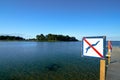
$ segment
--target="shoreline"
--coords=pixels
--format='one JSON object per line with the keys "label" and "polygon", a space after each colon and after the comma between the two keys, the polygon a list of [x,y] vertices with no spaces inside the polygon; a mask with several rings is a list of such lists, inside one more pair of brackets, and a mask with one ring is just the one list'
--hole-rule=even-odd
{"label": "shoreline", "polygon": [[15,41],[20,42],[82,42],[80,41],[39,41],[27,40],[20,40],[22,41],[18,40],[0,40],[0,42],[17,42]]}

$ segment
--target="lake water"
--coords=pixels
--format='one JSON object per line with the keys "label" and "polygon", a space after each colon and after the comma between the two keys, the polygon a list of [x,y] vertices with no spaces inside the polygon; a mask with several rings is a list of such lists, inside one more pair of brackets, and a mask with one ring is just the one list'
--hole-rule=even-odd
{"label": "lake water", "polygon": [[[99,59],[97,58],[85,57],[81,57],[81,42],[16,42],[9,42],[1,41],[0,44],[0,80],[99,80]],[[115,45],[117,44],[115,43],[114,43]],[[120,43],[119,41],[118,43]]]}

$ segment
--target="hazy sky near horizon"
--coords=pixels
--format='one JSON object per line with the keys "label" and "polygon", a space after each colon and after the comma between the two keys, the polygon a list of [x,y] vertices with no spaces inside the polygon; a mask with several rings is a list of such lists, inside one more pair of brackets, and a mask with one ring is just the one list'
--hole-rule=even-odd
{"label": "hazy sky near horizon", "polygon": [[34,38],[37,34],[41,34],[41,33],[45,34],[45,35],[50,33],[57,34],[61,34],[65,35],[74,36],[78,39],[81,40],[82,37],[85,36],[99,36],[106,35],[107,37],[107,39],[114,40],[120,40],[120,0],[0,0],[0,35],[5,34],[20,36],[24,37],[25,38]]}

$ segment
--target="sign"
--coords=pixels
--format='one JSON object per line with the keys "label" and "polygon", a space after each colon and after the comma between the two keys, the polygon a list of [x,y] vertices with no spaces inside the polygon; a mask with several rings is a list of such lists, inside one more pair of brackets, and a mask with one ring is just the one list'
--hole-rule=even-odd
{"label": "sign", "polygon": [[105,48],[106,44],[105,46],[106,38],[105,36],[98,36],[100,37],[96,36],[98,37],[83,37],[82,42],[82,55],[85,56],[95,57],[104,58],[105,56]]}

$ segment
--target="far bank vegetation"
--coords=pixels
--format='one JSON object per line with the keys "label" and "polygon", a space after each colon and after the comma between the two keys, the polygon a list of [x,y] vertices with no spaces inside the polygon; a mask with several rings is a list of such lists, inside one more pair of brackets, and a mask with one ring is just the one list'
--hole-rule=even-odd
{"label": "far bank vegetation", "polygon": [[78,41],[75,37],[71,37],[67,35],[66,36],[64,35],[50,34],[45,35],[43,34],[39,34],[41,35],[36,35],[36,38],[26,39],[22,37],[16,36],[2,35],[0,36],[0,40],[5,41],[50,41],[48,42],[53,41]]}
{"label": "far bank vegetation", "polygon": [[67,35],[66,36],[62,35],[50,34],[46,35],[42,34],[38,35],[36,37],[37,42],[38,41],[78,41],[75,37],[71,37]]}

